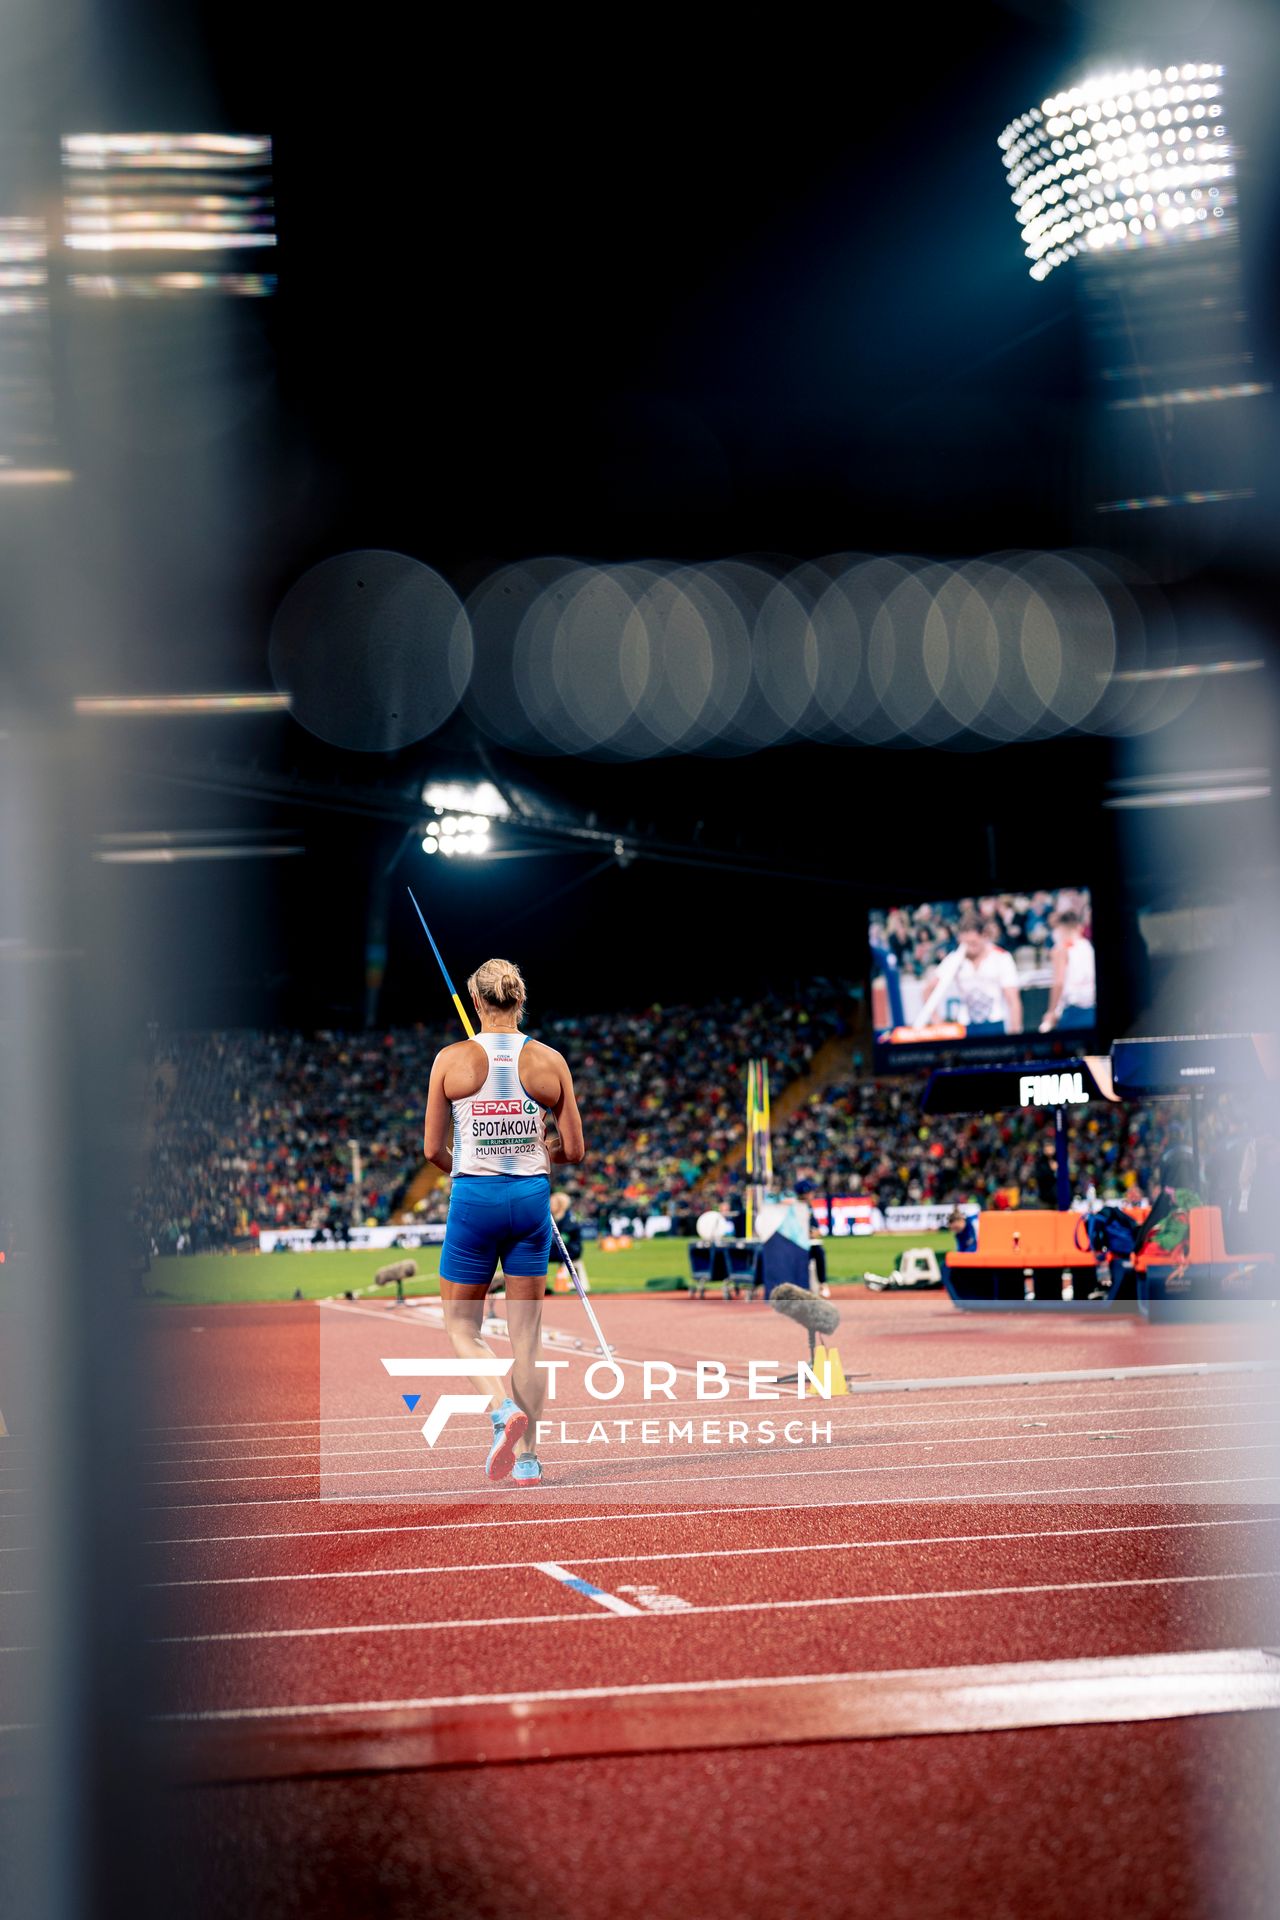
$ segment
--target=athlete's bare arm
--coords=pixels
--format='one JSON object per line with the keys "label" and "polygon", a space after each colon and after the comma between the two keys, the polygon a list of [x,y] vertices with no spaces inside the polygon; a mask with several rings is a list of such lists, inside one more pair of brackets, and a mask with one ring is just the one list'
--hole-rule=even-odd
{"label": "athlete's bare arm", "polygon": [[585,1145],[582,1124],[570,1071],[563,1059],[557,1056],[562,1078],[560,1102],[551,1109],[559,1136],[559,1144],[551,1150],[549,1157],[553,1164],[579,1164],[585,1159]]}
{"label": "athlete's bare arm", "polygon": [[446,1047],[436,1056],[431,1072],[424,1126],[424,1157],[447,1174],[452,1174],[452,1155],[448,1142],[452,1118],[451,1104],[454,1099],[467,1098],[479,1091],[488,1070],[488,1062],[483,1049],[468,1039]]}
{"label": "athlete's bare arm", "polygon": [[560,1052],[542,1043],[529,1040],[520,1057],[520,1078],[527,1092],[549,1111],[556,1124],[558,1142],[548,1147],[548,1158],[552,1165],[578,1164],[586,1157],[581,1118],[577,1105],[570,1069]]}
{"label": "athlete's bare arm", "polygon": [[1020,1034],[1023,1030],[1023,1013],[1021,991],[1017,986],[1004,989],[1004,996],[1006,1007],[1006,1031],[1011,1034]]}
{"label": "athlete's bare arm", "polygon": [[1065,945],[1055,944],[1053,951],[1051,985],[1047,1009],[1040,1025],[1040,1032],[1050,1031],[1056,1023],[1065,984],[1067,953]]}
{"label": "athlete's bare arm", "polygon": [[947,962],[952,957],[949,953],[935,970],[932,985],[917,1014],[915,1024],[923,1027],[931,1024],[942,998],[943,993],[954,974],[956,968],[947,969]]}

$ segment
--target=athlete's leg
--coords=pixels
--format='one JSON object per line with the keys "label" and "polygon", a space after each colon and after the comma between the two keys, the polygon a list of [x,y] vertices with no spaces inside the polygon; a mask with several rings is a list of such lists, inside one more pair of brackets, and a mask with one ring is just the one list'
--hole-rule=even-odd
{"label": "athlete's leg", "polygon": [[440,1283],[445,1330],[457,1358],[477,1361],[477,1367],[470,1380],[477,1391],[488,1395],[492,1409],[500,1408],[506,1396],[505,1383],[502,1376],[484,1372],[483,1362],[496,1357],[481,1335],[487,1291],[483,1286],[458,1284],[442,1277]]}
{"label": "athlete's leg", "polygon": [[529,1427],[517,1446],[517,1454],[537,1451],[537,1423],[542,1414],[547,1390],[547,1370],[536,1364],[541,1355],[542,1303],[546,1280],[545,1273],[537,1276],[511,1275],[506,1276],[507,1324],[514,1355],[510,1384],[511,1397],[529,1417]]}

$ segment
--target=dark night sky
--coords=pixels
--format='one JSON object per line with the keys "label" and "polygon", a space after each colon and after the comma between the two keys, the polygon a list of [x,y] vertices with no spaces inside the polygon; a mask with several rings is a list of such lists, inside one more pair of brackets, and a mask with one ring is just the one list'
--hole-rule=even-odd
{"label": "dark night sky", "polygon": [[[131,554],[127,616],[103,646],[104,675],[125,686],[264,685],[271,611],[306,565],[350,547],[393,547],[426,559],[465,591],[492,565],[538,552],[614,558],[876,551],[958,555],[1079,540],[1078,439],[1083,343],[1070,273],[1036,286],[1025,272],[995,141],[1001,126],[1065,75],[1099,35],[1088,5],[987,4],[948,10],[926,29],[897,16],[836,26],[828,12],[671,23],[639,9],[562,28],[480,12],[464,24],[378,4],[345,13],[221,4],[196,10],[131,0],[57,72],[61,114],[86,126],[206,126],[270,132],[275,142],[280,295],[230,315],[226,339],[171,348],[68,341],[92,384],[95,352],[113,352],[126,415],[170,421],[201,391],[220,421],[196,462],[180,428],[95,440],[71,405],[72,439],[111,552]],[[536,903],[585,864],[547,859],[428,876],[461,972],[498,924],[561,1005],[585,961],[591,1003],[860,966],[865,899],[986,884],[995,825],[996,876],[1005,884],[1093,883],[1120,908],[1119,851],[1093,808],[1110,763],[1102,744],[1076,740],[976,756],[792,747],[744,761],[667,761],[629,769],[546,759],[508,770],[605,818],[744,846],[850,880],[846,889],[635,866],[568,895],[547,924]],[[168,1019],[351,1017],[359,1003],[367,876],[395,850],[394,829],[139,779],[121,793],[121,826],[303,826],[305,860],[131,875],[160,1013]],[[286,720],[219,737],[222,754],[357,784],[468,764],[465,724],[389,762],[321,747]],[[406,1018],[417,1006],[417,933],[395,916],[385,1011]],[[1275,222],[1269,172],[1255,179],[1252,277],[1266,331],[1272,320],[1261,238]],[[1246,43],[1275,63],[1264,11],[1244,9]],[[167,556],[206,509],[207,529],[178,565]],[[182,735],[171,749],[194,765],[210,737]],[[1068,846],[1054,813],[1070,796]]]}

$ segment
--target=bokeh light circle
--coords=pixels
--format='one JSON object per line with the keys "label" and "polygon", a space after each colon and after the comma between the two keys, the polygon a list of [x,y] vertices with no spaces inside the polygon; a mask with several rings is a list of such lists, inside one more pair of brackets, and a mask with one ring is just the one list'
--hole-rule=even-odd
{"label": "bokeh light circle", "polygon": [[451,716],[468,685],[474,659],[470,621],[454,589],[426,563],[399,552],[375,549],[345,552],[322,561],[304,573],[283,598],[272,624],[268,648],[270,668],[277,689],[290,696],[293,715],[306,729],[332,745],[361,752],[395,752],[431,734]]}

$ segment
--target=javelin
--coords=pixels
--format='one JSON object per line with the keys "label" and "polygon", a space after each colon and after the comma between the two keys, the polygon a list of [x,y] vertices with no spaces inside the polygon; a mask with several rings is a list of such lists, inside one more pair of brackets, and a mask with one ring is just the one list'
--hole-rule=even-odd
{"label": "javelin", "polygon": [[[574,1261],[570,1257],[553,1215],[550,1227],[561,1258],[566,1267],[598,1340],[600,1353],[608,1358],[612,1350],[607,1343],[592,1305],[578,1275]],[[440,969],[454,1005],[461,1019],[468,1039],[475,1039],[474,1028],[448,971],[447,967],[411,888],[406,888]]]}

